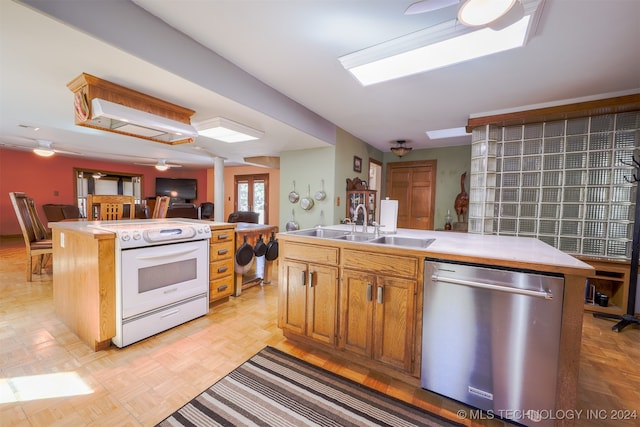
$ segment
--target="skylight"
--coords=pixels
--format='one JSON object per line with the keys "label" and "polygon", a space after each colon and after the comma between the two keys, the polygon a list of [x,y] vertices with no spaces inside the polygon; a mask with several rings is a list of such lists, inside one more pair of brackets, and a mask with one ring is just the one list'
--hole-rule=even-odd
{"label": "skylight", "polygon": [[466,127],[458,127],[460,128],[438,129],[440,130],[425,131],[430,140],[437,139],[442,139],[456,137],[466,136],[470,136],[471,134],[466,132]]}
{"label": "skylight", "polygon": [[229,143],[248,141],[259,139],[264,136],[264,132],[257,130],[236,122],[221,117],[217,117],[196,124],[196,127],[200,135]]}
{"label": "skylight", "polygon": [[440,68],[523,46],[526,42],[532,15],[527,14],[518,21],[500,30],[495,30],[489,27],[474,29],[460,25],[455,21],[451,21],[367,48],[339,58],[344,68],[349,71],[365,86]]}

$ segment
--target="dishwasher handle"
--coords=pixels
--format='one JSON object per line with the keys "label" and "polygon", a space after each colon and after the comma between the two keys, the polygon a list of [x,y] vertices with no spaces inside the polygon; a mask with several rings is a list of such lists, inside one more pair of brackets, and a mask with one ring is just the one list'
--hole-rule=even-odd
{"label": "dishwasher handle", "polygon": [[487,283],[478,282],[438,276],[437,273],[432,275],[431,279],[435,282],[439,282],[455,284],[466,286],[491,290],[496,291],[522,295],[543,298],[547,300],[553,300],[553,295],[549,290],[545,291],[536,291],[516,288]]}

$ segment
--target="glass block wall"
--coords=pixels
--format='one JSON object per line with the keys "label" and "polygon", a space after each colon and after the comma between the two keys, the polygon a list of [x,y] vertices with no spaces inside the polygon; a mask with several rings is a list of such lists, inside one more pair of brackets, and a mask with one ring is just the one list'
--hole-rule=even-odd
{"label": "glass block wall", "polygon": [[630,260],[636,189],[635,184],[627,181],[638,171],[633,165],[633,156],[640,158],[640,111],[549,122],[505,127],[488,125],[473,129],[469,215],[469,232],[491,234],[536,237],[567,253]]}

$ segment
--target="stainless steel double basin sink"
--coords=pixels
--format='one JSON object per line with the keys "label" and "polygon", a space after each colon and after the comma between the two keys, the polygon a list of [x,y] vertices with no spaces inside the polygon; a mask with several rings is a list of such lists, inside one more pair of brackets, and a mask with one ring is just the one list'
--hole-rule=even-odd
{"label": "stainless steel double basin sink", "polygon": [[436,239],[426,239],[410,237],[391,235],[375,236],[369,233],[352,233],[345,231],[322,228],[315,228],[289,232],[288,234],[294,235],[323,238],[358,242],[416,248],[427,248]]}

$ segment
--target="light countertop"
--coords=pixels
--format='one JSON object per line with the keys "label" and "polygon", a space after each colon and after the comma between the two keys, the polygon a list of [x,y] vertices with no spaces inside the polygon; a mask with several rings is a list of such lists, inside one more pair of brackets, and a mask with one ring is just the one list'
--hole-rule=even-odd
{"label": "light countertop", "polygon": [[48,223],[49,228],[93,234],[96,238],[111,238],[115,237],[115,233],[98,228],[100,227],[115,224],[121,225],[127,223],[142,223],[146,224],[153,223],[164,223],[173,222],[201,224],[210,226],[214,229],[219,228],[237,227],[235,223],[230,223],[205,220],[178,218],[167,218],[163,219],[140,219],[112,221],[89,221],[82,219],[78,220],[53,222]]}
{"label": "light countertop", "polygon": [[[425,249],[411,248],[406,248],[414,254],[423,254],[427,257],[470,262],[480,262],[485,261],[510,267],[527,268],[534,270],[555,271],[567,274],[591,275],[594,269],[586,263],[535,238],[507,236],[486,235],[445,231],[418,230],[412,229],[398,229],[394,236],[419,238],[424,239],[436,239]],[[368,249],[374,247],[395,248],[399,247],[362,242],[349,242],[328,238],[306,237],[299,238],[322,240],[323,243],[334,241],[345,245],[366,245]],[[322,228],[341,230],[349,232],[353,229],[351,224],[327,226]],[[278,233],[278,237],[286,239],[290,236],[295,236],[295,232],[291,233]],[[355,229],[357,233],[361,232],[362,226],[358,225]],[[369,227],[366,232],[373,233],[373,228]]]}

